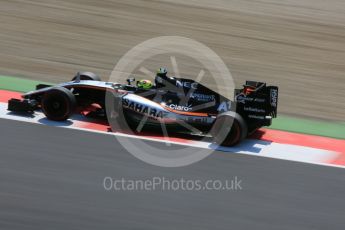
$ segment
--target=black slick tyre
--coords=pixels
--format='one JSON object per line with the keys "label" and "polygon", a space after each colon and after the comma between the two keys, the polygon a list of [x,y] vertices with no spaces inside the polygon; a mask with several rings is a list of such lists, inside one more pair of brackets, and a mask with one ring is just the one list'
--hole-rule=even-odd
{"label": "black slick tyre", "polygon": [[214,142],[218,144],[218,145],[230,147],[236,145],[246,138],[248,134],[248,130],[247,125],[243,118],[237,113],[233,112],[226,112],[217,116],[216,120],[211,130],[211,134],[213,137]]}
{"label": "black slick tyre", "polygon": [[41,105],[43,112],[48,119],[55,121],[62,121],[66,120],[74,113],[76,106],[76,99],[72,92],[69,90],[63,87],[56,87],[44,93],[41,103]]}

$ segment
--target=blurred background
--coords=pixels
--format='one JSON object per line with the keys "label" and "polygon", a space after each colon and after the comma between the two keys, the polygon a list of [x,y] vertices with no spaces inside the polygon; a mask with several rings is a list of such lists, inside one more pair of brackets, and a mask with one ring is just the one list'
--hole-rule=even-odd
{"label": "blurred background", "polygon": [[[280,101],[279,110],[280,114],[337,121],[343,121],[345,116],[344,90],[345,84],[345,2],[341,0],[288,0],[284,1],[266,0],[211,0],[193,0],[189,1],[179,0],[132,0],[128,1],[112,0],[0,0],[0,74],[27,78],[56,83],[69,80],[78,70],[94,71],[106,80],[117,61],[129,50],[136,45],[148,39],[165,35],[183,36],[202,42],[216,52],[225,61],[233,76],[238,87],[246,80],[264,81],[280,87]],[[188,75],[197,74],[188,69],[189,65],[192,69],[193,63],[186,62],[183,74]],[[153,71],[165,62],[161,59],[160,63],[152,63],[148,68]]]}

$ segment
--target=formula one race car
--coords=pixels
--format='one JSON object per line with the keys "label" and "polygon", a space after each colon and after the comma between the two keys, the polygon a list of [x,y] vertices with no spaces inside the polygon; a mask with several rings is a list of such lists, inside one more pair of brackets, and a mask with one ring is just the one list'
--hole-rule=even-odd
{"label": "formula one race car", "polygon": [[[149,130],[160,129],[164,126],[168,133],[185,133],[209,136],[213,137],[216,143],[225,146],[231,146],[235,145],[262,126],[269,126],[277,114],[278,92],[278,86],[269,86],[261,82],[247,81],[243,88],[235,90],[235,99],[232,101],[215,92],[202,84],[190,79],[179,78],[174,81],[172,87],[154,87],[148,90],[139,88],[132,83],[136,80],[132,78],[127,79],[127,84],[123,84],[101,81],[97,75],[89,72],[83,72],[77,74],[70,82],[62,83],[54,86],[41,84],[36,86],[36,90],[23,94],[23,100],[11,99],[8,103],[8,111],[31,113],[41,109],[48,119],[56,121],[64,121],[77,111],[94,104],[98,105],[97,115],[101,118],[107,118],[113,129],[113,122],[126,123],[129,128],[138,132],[143,128],[148,128]],[[123,125],[118,127],[122,129]]]}

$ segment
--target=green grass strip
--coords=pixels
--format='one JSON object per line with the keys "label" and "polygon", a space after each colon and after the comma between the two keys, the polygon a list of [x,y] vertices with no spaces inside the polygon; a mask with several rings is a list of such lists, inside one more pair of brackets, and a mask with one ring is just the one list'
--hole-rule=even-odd
{"label": "green grass strip", "polygon": [[291,117],[280,115],[279,114],[277,119],[273,119],[273,124],[268,128],[273,129],[287,131],[298,133],[308,134],[322,136],[330,137],[340,139],[345,139],[345,123],[326,121],[315,120]]}
{"label": "green grass strip", "polygon": [[[275,120],[274,118],[272,126],[268,127],[271,129],[300,133],[307,134],[322,136],[330,137],[340,139],[345,139],[345,123],[333,122],[305,119],[279,115]],[[0,89],[19,92],[27,92],[35,89],[36,85],[41,83],[46,84],[53,84],[44,82],[25,79],[14,77],[4,76],[0,76]]]}
{"label": "green grass strip", "polygon": [[0,76],[0,89],[4,90],[20,92],[27,92],[35,89],[35,86],[38,84],[51,84],[45,82],[37,81],[26,79],[19,78],[15,77],[5,76]]}

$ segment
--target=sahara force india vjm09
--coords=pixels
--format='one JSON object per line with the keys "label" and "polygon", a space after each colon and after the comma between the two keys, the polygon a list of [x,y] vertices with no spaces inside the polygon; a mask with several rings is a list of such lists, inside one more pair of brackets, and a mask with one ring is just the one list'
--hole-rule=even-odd
{"label": "sahara force india vjm09", "polygon": [[262,82],[247,81],[241,89],[236,89],[233,101],[223,96],[198,82],[190,79],[168,77],[164,78],[156,77],[153,87],[146,89],[134,84],[135,79],[129,78],[125,84],[101,81],[97,75],[89,72],[83,72],[77,74],[72,81],[55,85],[37,85],[35,90],[22,95],[23,100],[11,99],[8,103],[8,110],[23,113],[33,113],[37,110],[42,110],[48,119],[56,121],[63,121],[67,119],[73,114],[91,105],[98,104],[98,109],[95,113],[98,117],[107,119],[111,125],[115,123],[120,130],[128,128],[136,133],[146,129],[153,130],[162,129],[163,125],[167,133],[174,133],[195,134],[212,137],[217,144],[225,146],[231,146],[235,145],[262,126],[270,126],[273,118],[277,117],[278,93],[278,86],[268,86]]}

